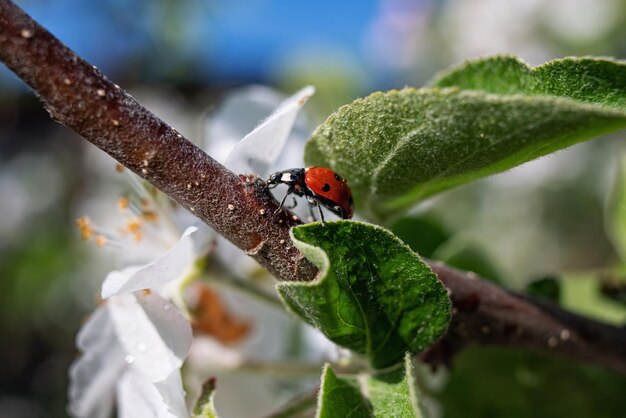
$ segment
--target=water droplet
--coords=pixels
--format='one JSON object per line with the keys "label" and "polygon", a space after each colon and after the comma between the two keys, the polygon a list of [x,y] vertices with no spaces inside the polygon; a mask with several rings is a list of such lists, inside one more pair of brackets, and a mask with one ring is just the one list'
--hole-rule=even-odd
{"label": "water droplet", "polygon": [[141,352],[145,352],[147,348],[145,344],[141,343],[140,342],[137,346],[138,351]]}
{"label": "water droplet", "polygon": [[558,343],[558,339],[556,337],[552,336],[548,339],[547,343],[549,347],[555,347]]}
{"label": "water droplet", "polygon": [[135,360],[134,356],[133,356],[129,354],[125,356],[125,362],[130,365],[131,364],[133,364]]}

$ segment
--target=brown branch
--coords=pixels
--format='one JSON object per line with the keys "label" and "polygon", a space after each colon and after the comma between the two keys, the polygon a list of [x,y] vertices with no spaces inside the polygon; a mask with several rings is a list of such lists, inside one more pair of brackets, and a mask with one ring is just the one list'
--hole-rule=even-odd
{"label": "brown branch", "polygon": [[[142,106],[93,67],[75,54],[9,0],[0,0],[0,59],[37,93],[54,119],[72,129],[158,188],[242,249],[278,278],[284,280],[312,280],[318,271],[291,244],[289,228],[301,222],[287,212],[274,213],[277,207],[275,200],[264,190],[263,183],[254,177],[240,177],[219,164]],[[434,263],[432,268],[450,291],[454,312],[448,333],[440,342],[423,355],[424,359],[433,363],[448,361],[455,352],[471,342],[545,350],[609,368],[626,374],[626,335],[624,331],[509,292],[471,275]]]}
{"label": "brown branch", "polygon": [[429,262],[430,266],[451,293],[453,308],[453,316],[447,333],[437,344],[422,354],[422,359],[432,364],[449,364],[455,353],[472,343],[523,348],[557,354],[581,361],[610,369],[626,375],[626,330],[595,321],[564,310],[554,305],[505,290],[485,280],[479,279],[474,273],[462,272],[436,262]]}
{"label": "brown branch", "polygon": [[69,127],[172,198],[251,256],[278,278],[284,280],[311,280],[317,271],[293,246],[289,237],[289,228],[301,222],[285,211],[274,215],[277,204],[263,189],[263,184],[252,177],[244,179],[228,170],[142,106],[118,86],[107,79],[102,73],[78,56],[9,0],[0,0],[0,59],[35,91],[52,117],[61,124]]}

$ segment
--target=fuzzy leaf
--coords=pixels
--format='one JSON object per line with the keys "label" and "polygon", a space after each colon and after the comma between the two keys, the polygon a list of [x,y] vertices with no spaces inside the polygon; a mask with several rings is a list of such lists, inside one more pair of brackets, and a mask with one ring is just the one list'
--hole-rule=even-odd
{"label": "fuzzy leaf", "polygon": [[392,371],[376,375],[365,375],[337,377],[329,366],[325,367],[322,377],[322,383],[320,387],[317,417],[370,417],[419,418],[423,416],[419,405],[414,376],[411,355],[406,354],[404,367]]}
{"label": "fuzzy leaf", "polygon": [[363,380],[364,391],[367,395],[373,407],[375,417],[388,417],[407,418],[412,417],[419,418],[423,416],[419,402],[411,355],[407,354],[405,357],[404,369],[400,369],[380,375],[370,376]]}
{"label": "fuzzy leaf", "polygon": [[626,127],[626,66],[624,62],[605,59],[570,59],[558,60],[533,68],[512,57],[496,57],[467,64],[442,75],[434,81],[433,88],[395,90],[384,93],[375,93],[341,108],[316,130],[306,146],[305,159],[308,165],[322,165],[330,167],[349,180],[358,210],[366,215],[383,218],[410,206],[419,200],[452,187],[499,172],[574,144]]}
{"label": "fuzzy leaf", "polygon": [[356,379],[352,378],[338,378],[328,365],[323,370],[321,381],[316,418],[351,417],[373,417],[371,407],[365,398],[361,393]]}
{"label": "fuzzy leaf", "polygon": [[318,328],[333,342],[366,355],[375,367],[380,368],[399,363],[406,351],[417,353],[434,343],[446,329],[450,316],[450,302],[446,289],[429,267],[407,246],[387,230],[370,224],[350,221],[312,223],[293,228],[291,234],[295,245],[310,260],[320,268],[320,277],[312,282],[283,282],[276,286],[288,307],[305,320]]}

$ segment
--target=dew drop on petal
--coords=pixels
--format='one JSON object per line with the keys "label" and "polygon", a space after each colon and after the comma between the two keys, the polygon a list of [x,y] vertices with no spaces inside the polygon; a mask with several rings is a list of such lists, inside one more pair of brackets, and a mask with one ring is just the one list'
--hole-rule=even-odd
{"label": "dew drop on petal", "polygon": [[130,355],[126,355],[124,361],[128,364],[133,364],[135,360],[134,356]]}
{"label": "dew drop on petal", "polygon": [[138,351],[141,352],[145,352],[147,348],[145,344],[141,343],[140,342],[137,346]]}

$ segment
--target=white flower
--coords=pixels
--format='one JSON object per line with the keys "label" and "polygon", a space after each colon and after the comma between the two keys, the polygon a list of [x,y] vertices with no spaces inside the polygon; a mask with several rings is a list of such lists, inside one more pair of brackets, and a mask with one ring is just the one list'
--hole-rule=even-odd
{"label": "white flower", "polygon": [[119,417],[187,417],[187,413],[180,371],[192,341],[191,325],[176,306],[152,290],[180,280],[195,258],[190,235],[197,230],[191,226],[168,252],[153,262],[145,265],[131,266],[121,271],[111,272],[106,278],[102,289],[103,297],[108,297],[84,325],[78,335],[77,344],[83,355],[70,367],[70,413],[77,417],[105,417],[110,415],[113,397],[117,398]]}
{"label": "white flower", "polygon": [[[207,252],[208,242],[215,237],[207,228],[197,225],[204,230],[196,232],[196,227],[188,228],[179,240],[161,256],[144,264],[134,264],[108,274],[102,286],[102,297],[106,300],[93,314],[78,333],[77,344],[82,354],[70,368],[70,413],[76,417],[105,417],[110,415],[115,399],[118,417],[188,417],[180,370],[192,343],[192,334],[189,322],[179,308],[188,312],[180,292],[181,282],[192,271],[198,258]],[[253,330],[240,345],[228,347],[209,337],[199,337],[194,340],[194,358],[208,365],[210,375],[234,368],[249,360],[284,360],[289,343],[285,329],[302,330],[304,340],[314,340],[311,360],[328,359],[329,347],[334,347],[315,332],[299,323],[283,312],[236,293],[221,290],[219,296],[236,305],[237,314],[255,320]],[[240,173],[252,172],[265,177],[281,154],[287,154],[295,166],[301,166],[303,133],[299,141],[287,141],[293,129],[298,112],[313,92],[313,87],[307,87],[281,103],[277,110],[233,147],[226,161],[228,168]],[[121,200],[120,207],[134,207],[135,214],[123,229],[126,241],[134,240],[143,241],[141,255],[114,233],[100,230],[84,218],[78,223],[84,238],[95,238],[97,244],[111,243],[124,249],[126,259],[146,259],[145,254],[154,254],[155,248],[163,250],[181,223],[189,222],[179,210],[173,211],[169,205],[162,205],[139,185],[140,201]],[[251,260],[225,240],[219,238],[215,253],[232,274],[247,278],[252,269],[258,269]],[[271,396],[276,387],[275,382],[265,382],[266,393],[257,385],[249,388],[265,400],[257,405],[256,412],[275,406],[278,399]],[[221,140],[212,142],[208,152],[224,155],[224,144],[229,142],[227,132],[237,132],[236,128],[222,123]],[[223,403],[228,411],[226,399],[229,376],[218,381],[217,404]],[[193,382],[191,399],[200,386],[194,379],[208,371],[203,369],[186,380]],[[270,96],[267,90],[257,87],[252,91]],[[234,379],[240,384],[249,377],[240,375]],[[157,218],[168,227],[156,225],[152,218]],[[231,122],[241,123],[242,118],[232,117]],[[149,209],[143,206],[152,199]],[[235,396],[243,396],[239,389]]]}

